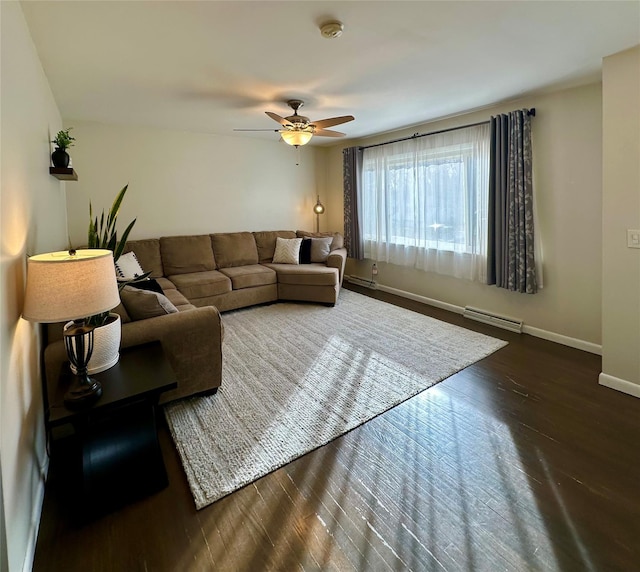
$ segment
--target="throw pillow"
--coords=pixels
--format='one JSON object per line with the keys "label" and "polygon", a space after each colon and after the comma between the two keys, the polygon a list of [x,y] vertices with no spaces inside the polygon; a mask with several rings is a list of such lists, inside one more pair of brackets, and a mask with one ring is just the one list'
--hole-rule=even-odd
{"label": "throw pillow", "polygon": [[311,263],[311,238],[303,238],[300,249],[299,264],[307,264]]}
{"label": "throw pillow", "polygon": [[322,262],[326,262],[326,261],[331,250],[331,244],[333,240],[333,237],[327,237],[323,238],[311,238],[311,262],[315,263]]}
{"label": "throw pillow", "polygon": [[143,290],[127,285],[120,292],[121,301],[132,320],[141,320],[149,318],[178,312],[177,308],[171,303],[167,297],[162,294],[148,290]]}
{"label": "throw pillow", "polygon": [[298,237],[307,238],[317,238],[332,237],[333,239],[331,246],[331,251],[338,249],[344,248],[344,238],[342,234],[337,232],[314,232],[304,231],[298,230],[296,233]]}
{"label": "throw pillow", "polygon": [[115,267],[117,278],[120,280],[130,280],[138,277],[144,274],[139,262],[134,252],[132,251],[125,254],[122,254],[115,263]]}
{"label": "throw pillow", "polygon": [[299,264],[299,253],[302,241],[301,238],[286,239],[279,237],[277,237],[275,250],[273,259],[273,263],[292,264]]}
{"label": "throw pillow", "polygon": [[130,282],[127,284],[137,289],[153,291],[160,294],[164,294],[162,289],[157,280],[148,278],[148,279]]}

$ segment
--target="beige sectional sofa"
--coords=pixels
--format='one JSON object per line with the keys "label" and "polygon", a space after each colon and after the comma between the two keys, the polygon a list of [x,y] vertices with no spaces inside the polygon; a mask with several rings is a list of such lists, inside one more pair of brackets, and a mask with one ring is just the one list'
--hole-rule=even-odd
{"label": "beige sectional sofa", "polygon": [[[334,233],[309,233],[301,231],[258,231],[162,237],[128,242],[124,252],[134,252],[144,272],[149,272],[178,312],[133,321],[123,304],[116,308],[122,319],[122,348],[157,340],[161,342],[178,380],[178,388],[161,396],[162,403],[189,396],[214,392],[221,385],[223,328],[219,312],[281,300],[314,302],[332,305],[336,303],[343,278],[346,255],[341,235]],[[300,264],[273,263],[277,238],[315,238],[332,237],[330,252],[324,261]],[[48,383],[56,380],[66,355],[61,338],[62,327],[49,328],[49,343],[45,349],[45,371]]]}
{"label": "beige sectional sofa", "polygon": [[176,236],[130,242],[126,250],[133,250],[145,271],[152,270],[152,278],[166,278],[162,283],[163,290],[174,287],[192,304],[197,307],[213,305],[222,311],[279,300],[294,300],[335,304],[342,281],[347,251],[342,247],[340,235],[336,235],[332,249],[326,261],[318,263],[302,264],[276,264],[272,262],[278,237],[288,239],[307,236],[311,233],[288,231],[219,233],[208,235]]}

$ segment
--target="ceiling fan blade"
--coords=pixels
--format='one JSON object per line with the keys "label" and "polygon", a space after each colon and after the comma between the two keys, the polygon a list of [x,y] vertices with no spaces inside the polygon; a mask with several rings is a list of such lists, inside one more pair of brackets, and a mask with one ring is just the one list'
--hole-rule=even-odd
{"label": "ceiling fan blade", "polygon": [[355,119],[353,116],[349,115],[347,116],[343,116],[325,119],[317,121],[311,122],[316,128],[321,129],[346,123]]}
{"label": "ceiling fan blade", "polygon": [[277,129],[244,129],[240,128],[242,129],[233,129],[233,131],[244,131],[255,132],[262,131],[275,132],[279,132],[279,130]]}
{"label": "ceiling fan blade", "polygon": [[345,133],[340,132],[332,130],[324,129],[315,129],[314,134],[315,136],[336,137],[344,137]]}
{"label": "ceiling fan blade", "polygon": [[265,112],[268,116],[277,122],[286,127],[286,126],[290,126],[291,124],[288,120],[272,112]]}

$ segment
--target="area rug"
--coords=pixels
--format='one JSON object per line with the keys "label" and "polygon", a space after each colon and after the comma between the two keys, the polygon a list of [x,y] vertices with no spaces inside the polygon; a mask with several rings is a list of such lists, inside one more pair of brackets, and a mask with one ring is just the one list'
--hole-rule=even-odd
{"label": "area rug", "polygon": [[165,413],[197,507],[202,508],[358,426],[504,346],[505,342],[343,289],[337,304],[333,308],[312,304],[281,303],[224,313],[223,374],[222,387],[215,396],[194,398],[166,406]]}

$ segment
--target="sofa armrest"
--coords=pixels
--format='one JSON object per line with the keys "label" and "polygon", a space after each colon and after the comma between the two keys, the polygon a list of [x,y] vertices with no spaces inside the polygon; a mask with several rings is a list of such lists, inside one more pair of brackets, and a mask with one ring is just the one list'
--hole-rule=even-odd
{"label": "sofa armrest", "polygon": [[[143,344],[153,341],[161,341],[165,354],[176,376],[178,387],[174,390],[161,394],[160,403],[208,392],[220,386],[222,378],[222,342],[223,330],[219,312],[214,306],[208,306],[128,323],[122,325],[121,347],[125,348]],[[63,341],[56,341],[46,347],[44,355],[47,385],[56,384],[62,365],[67,359]]]}
{"label": "sofa armrest", "polygon": [[339,283],[341,287],[342,285],[345,265],[346,263],[347,253],[346,248],[342,248],[334,250],[330,253],[327,259],[326,263],[328,267],[333,267],[339,269]]}
{"label": "sofa armrest", "polygon": [[161,342],[166,355],[176,375],[179,388],[162,394],[160,399],[161,403],[209,391],[220,386],[222,379],[222,348],[223,328],[218,310],[212,306],[208,306],[129,323],[123,326],[121,347],[129,347],[157,340]]}

